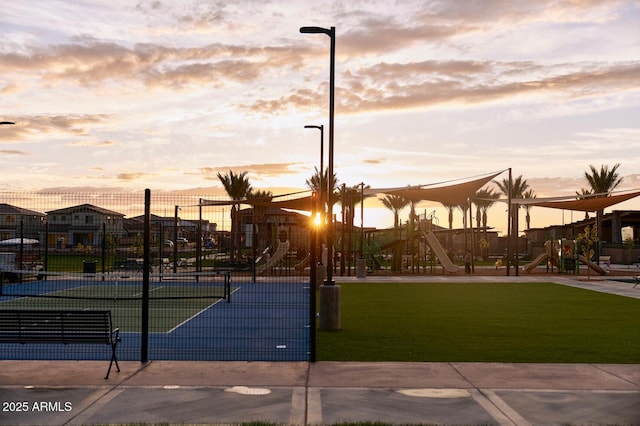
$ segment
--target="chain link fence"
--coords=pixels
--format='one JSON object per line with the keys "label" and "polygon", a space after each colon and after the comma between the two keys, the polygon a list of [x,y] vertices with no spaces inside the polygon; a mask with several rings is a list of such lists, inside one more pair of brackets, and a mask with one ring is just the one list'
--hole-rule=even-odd
{"label": "chain link fence", "polygon": [[[311,302],[309,263],[310,232],[308,216],[280,209],[258,209],[205,195],[153,193],[147,191],[138,193],[0,193],[0,309],[75,310],[109,310],[115,326],[120,329],[121,342],[118,347],[118,358],[122,360],[144,360],[303,361],[312,359],[310,339],[314,318]],[[110,349],[89,345],[40,343],[36,344],[3,343],[0,347],[1,359],[109,359]]]}

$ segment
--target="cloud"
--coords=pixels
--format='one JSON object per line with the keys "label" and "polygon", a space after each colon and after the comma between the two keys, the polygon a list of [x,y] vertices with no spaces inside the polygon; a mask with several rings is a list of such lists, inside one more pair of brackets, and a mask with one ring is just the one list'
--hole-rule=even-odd
{"label": "cloud", "polygon": [[[355,71],[345,71],[336,90],[336,99],[341,113],[358,113],[391,110],[421,108],[445,104],[481,104],[519,97],[554,94],[569,100],[595,96],[606,97],[616,92],[635,91],[640,85],[640,61],[620,63],[583,63],[579,69],[568,72],[566,64],[550,65],[530,62],[459,61],[428,61],[405,63],[380,63],[370,66],[362,67]],[[317,99],[326,96],[326,86],[322,85],[316,94],[308,88],[298,89],[286,96],[270,100],[259,100],[241,107],[256,112],[273,114],[290,109],[317,107]]]}
{"label": "cloud", "polygon": [[96,140],[83,140],[79,141],[75,141],[71,142],[68,144],[69,146],[80,147],[106,147],[110,146],[117,145],[117,143],[113,141],[107,140],[98,141]]}
{"label": "cloud", "polygon": [[367,164],[371,164],[376,165],[385,163],[385,161],[386,160],[377,158],[375,159],[371,158],[373,159],[366,159],[362,161]]}
{"label": "cloud", "polygon": [[0,150],[0,154],[5,155],[9,155],[7,156],[14,155],[25,156],[29,156],[30,154],[24,151],[16,150],[12,150],[2,149],[4,150]]}
{"label": "cloud", "polygon": [[180,88],[191,85],[207,84],[216,87],[235,82],[245,84],[256,80],[271,69],[281,72],[283,67],[298,67],[302,58],[294,47],[254,47],[237,45],[211,44],[200,47],[171,47],[150,43],[139,43],[130,48],[119,44],[82,38],[82,42],[29,48],[26,53],[0,53],[0,71],[8,78],[21,78],[25,71],[49,84],[60,81],[67,81],[87,87],[103,84],[111,80],[131,84],[143,84],[147,86]]}
{"label": "cloud", "polygon": [[465,22],[469,24],[500,25],[505,22],[511,26],[524,23],[539,22],[573,23],[598,20],[598,22],[607,21],[614,18],[621,2],[614,0],[607,2],[594,0],[558,1],[539,1],[533,2],[526,0],[485,0],[481,2],[451,2],[443,1],[433,3],[422,15],[423,21]]}
{"label": "cloud", "polygon": [[[2,136],[0,143],[23,143],[32,138],[38,138],[44,135],[51,135],[60,134],[78,136],[88,136],[94,126],[98,126],[102,124],[111,122],[115,116],[108,114],[60,114],[56,115],[30,115],[10,116],[5,118],[16,123],[11,126],[2,126],[0,130]],[[103,144],[109,143],[104,141]]]}
{"label": "cloud", "polygon": [[204,176],[204,179],[209,180],[219,181],[217,174],[227,174],[229,170],[239,173],[247,171],[249,175],[258,176],[262,179],[277,176],[300,173],[296,168],[302,163],[270,163],[268,164],[254,164],[233,166],[215,167],[203,167],[199,169],[200,173]]}
{"label": "cloud", "polygon": [[1,84],[0,87],[0,94],[5,95],[6,95],[18,92],[18,87],[16,84],[12,83],[9,83],[5,84]]}
{"label": "cloud", "polygon": [[158,175],[152,173],[134,172],[129,172],[127,173],[120,173],[117,175],[117,179],[121,181],[132,181],[151,178],[155,177]]}
{"label": "cloud", "polygon": [[437,24],[432,21],[428,24],[420,23],[414,23],[410,26],[400,23],[393,19],[379,17],[363,20],[358,27],[351,29],[340,35],[339,48],[336,55],[348,57],[378,54],[410,47],[419,43],[430,42],[438,42],[465,32],[473,31],[477,29],[463,24],[459,26]]}

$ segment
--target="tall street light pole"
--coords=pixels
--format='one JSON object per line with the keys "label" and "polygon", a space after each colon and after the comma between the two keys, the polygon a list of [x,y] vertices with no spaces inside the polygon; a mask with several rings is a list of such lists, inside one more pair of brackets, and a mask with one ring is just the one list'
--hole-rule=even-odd
{"label": "tall street light pole", "polygon": [[[325,34],[329,36],[331,44],[330,49],[330,78],[329,121],[329,142],[327,184],[328,224],[328,229],[331,230],[333,223],[333,204],[332,189],[333,181],[334,135],[334,105],[335,83],[335,26],[329,29],[313,26],[300,28],[300,33],[307,34]],[[333,234],[329,231],[327,235],[328,256],[326,285],[334,285],[333,276],[333,263],[332,259],[333,243]]]}
{"label": "tall street light pole", "polygon": [[[324,286],[321,286],[320,301],[321,312],[320,313],[320,328],[330,330],[336,330],[340,329],[340,289],[333,280],[333,235],[332,231],[333,227],[333,175],[334,143],[334,112],[335,78],[335,27],[325,28],[313,26],[300,27],[300,33],[305,34],[324,34],[330,37],[330,86],[329,97],[329,142],[327,184],[327,195],[328,231],[326,235],[328,252],[327,261],[327,276]],[[323,287],[333,287],[333,289],[324,290],[325,294],[325,299],[328,309],[323,318]]]}

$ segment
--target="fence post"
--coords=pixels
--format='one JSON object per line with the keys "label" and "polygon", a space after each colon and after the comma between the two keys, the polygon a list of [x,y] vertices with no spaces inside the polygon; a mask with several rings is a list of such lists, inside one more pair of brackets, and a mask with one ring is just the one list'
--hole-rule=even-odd
{"label": "fence post", "polygon": [[143,281],[142,286],[141,333],[141,362],[144,363],[148,362],[148,346],[149,324],[149,282],[150,260],[150,236],[151,232],[150,221],[150,190],[146,188],[145,193],[144,233],[143,240]]}

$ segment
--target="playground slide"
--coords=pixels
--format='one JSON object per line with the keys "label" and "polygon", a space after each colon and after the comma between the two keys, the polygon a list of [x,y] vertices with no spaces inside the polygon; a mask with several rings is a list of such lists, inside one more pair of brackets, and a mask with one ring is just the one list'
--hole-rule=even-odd
{"label": "playground slide", "polygon": [[543,262],[547,260],[550,256],[546,253],[543,253],[538,256],[531,262],[522,266],[522,270],[530,273],[535,267],[539,265]]}
{"label": "playground slide", "polygon": [[580,261],[596,272],[601,275],[605,275],[606,271],[598,265],[588,260],[585,256],[581,255],[580,254],[579,259]]}
{"label": "playground slide", "polygon": [[427,242],[438,258],[440,263],[447,272],[453,273],[457,273],[459,270],[459,266],[454,264],[450,259],[442,246],[435,235],[432,231],[428,232],[423,232],[427,241]]}
{"label": "playground slide", "polygon": [[290,244],[288,240],[287,241],[279,243],[277,249],[268,261],[263,265],[257,269],[257,272],[261,274],[268,271],[273,267],[279,263],[286,255],[289,250]]}
{"label": "playground slide", "polygon": [[306,257],[297,264],[294,267],[295,270],[301,270],[309,266],[311,257],[309,253]]}

